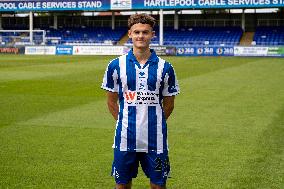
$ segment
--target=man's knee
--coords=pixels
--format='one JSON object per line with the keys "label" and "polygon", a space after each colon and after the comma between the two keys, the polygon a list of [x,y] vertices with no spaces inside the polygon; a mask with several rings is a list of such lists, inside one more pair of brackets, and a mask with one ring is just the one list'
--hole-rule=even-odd
{"label": "man's knee", "polygon": [[116,188],[114,189],[131,189],[131,182],[127,183],[129,184],[116,184]]}

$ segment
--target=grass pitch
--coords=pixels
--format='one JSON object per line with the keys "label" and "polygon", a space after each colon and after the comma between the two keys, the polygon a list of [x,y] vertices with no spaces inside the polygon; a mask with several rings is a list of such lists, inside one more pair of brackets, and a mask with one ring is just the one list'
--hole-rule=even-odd
{"label": "grass pitch", "polygon": [[[247,58],[225,57],[221,58],[197,57],[164,57],[174,65],[182,92],[176,99],[175,109],[168,122],[171,168],[172,166],[172,178],[168,180],[168,189],[175,189],[208,188],[212,189],[229,188],[239,189],[244,188],[284,188],[284,59],[270,58]],[[81,56],[26,56],[0,55],[0,188],[87,188],[108,189],[113,188],[114,182],[110,174],[112,159],[112,145],[115,123],[112,117],[108,112],[105,101],[105,93],[100,87],[105,69],[108,63],[113,57]],[[133,181],[133,189],[148,189],[148,181],[140,170],[138,178]]]}

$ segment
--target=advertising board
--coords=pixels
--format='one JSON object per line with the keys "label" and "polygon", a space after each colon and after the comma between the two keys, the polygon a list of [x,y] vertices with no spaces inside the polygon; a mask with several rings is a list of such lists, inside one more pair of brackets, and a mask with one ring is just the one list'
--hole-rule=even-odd
{"label": "advertising board", "polygon": [[3,11],[46,11],[59,10],[57,11],[64,10],[94,10],[101,11],[110,10],[110,1],[108,0],[55,0],[10,0],[1,0],[0,3],[0,12]]}
{"label": "advertising board", "polygon": [[198,46],[195,46],[191,47],[177,47],[176,51],[176,55],[179,56],[233,56],[234,54],[234,48],[233,46],[219,47],[210,47]]}
{"label": "advertising board", "polygon": [[0,54],[19,54],[20,52],[20,48],[16,47],[0,47]]}
{"label": "advertising board", "polygon": [[120,10],[143,10],[148,9],[152,10],[167,9],[202,9],[207,8],[211,9],[218,8],[263,8],[280,7],[284,7],[284,0],[43,0],[0,0],[0,11],[23,11],[50,11],[57,10],[55,11],[72,10],[97,11]]}
{"label": "advertising board", "polygon": [[175,47],[163,46],[151,46],[150,48],[155,50],[156,54],[159,55],[165,56],[166,55],[176,55],[176,49]]}
{"label": "advertising board", "polygon": [[121,55],[127,53],[129,50],[129,48],[124,46],[73,46],[73,55]]}
{"label": "advertising board", "polygon": [[54,46],[26,46],[25,49],[25,54],[28,55],[55,55],[56,53],[56,47]]}
{"label": "advertising board", "polygon": [[235,46],[234,49],[234,55],[237,56],[267,56],[268,51],[268,47],[258,47],[252,46],[254,47],[248,46]]}
{"label": "advertising board", "polygon": [[73,46],[61,45],[60,46],[56,46],[56,55],[72,55],[73,51]]}
{"label": "advertising board", "polygon": [[284,57],[284,48],[283,46],[281,47],[268,47],[268,49],[267,56],[280,57]]}
{"label": "advertising board", "polygon": [[192,9],[199,8],[197,9],[210,8],[251,8],[272,7],[279,7],[284,6],[284,0],[134,0],[133,4],[133,8],[136,9],[188,9],[188,8]]}

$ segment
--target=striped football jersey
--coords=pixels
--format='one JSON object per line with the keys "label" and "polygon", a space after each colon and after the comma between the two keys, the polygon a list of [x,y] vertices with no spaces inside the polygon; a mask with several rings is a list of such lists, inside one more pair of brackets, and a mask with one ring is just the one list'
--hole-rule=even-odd
{"label": "striped football jersey", "polygon": [[111,61],[106,69],[102,85],[102,89],[113,92],[117,92],[119,97],[119,113],[116,125],[113,148],[119,149],[121,151],[128,151],[145,152],[154,151],[158,153],[162,153],[168,151],[167,132],[167,127],[162,105],[163,96],[171,96],[179,94],[179,87],[175,72],[171,64],[157,56],[154,50],[151,50],[151,56],[145,64],[139,64],[134,55],[132,49],[126,54],[121,56]]}

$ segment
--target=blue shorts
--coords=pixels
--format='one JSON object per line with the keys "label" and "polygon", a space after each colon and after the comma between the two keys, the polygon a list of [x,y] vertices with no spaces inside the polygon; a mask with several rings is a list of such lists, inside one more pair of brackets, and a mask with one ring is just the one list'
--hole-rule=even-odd
{"label": "blue shorts", "polygon": [[140,162],[142,169],[147,177],[149,178],[152,183],[160,186],[164,186],[169,175],[170,171],[170,165],[168,155],[168,153],[157,154],[156,152],[151,152],[147,153],[143,152],[134,152],[120,151],[114,148],[114,159],[112,167],[112,176],[114,177],[117,184],[126,184],[130,182],[132,178],[136,178],[138,172],[139,162]]}

